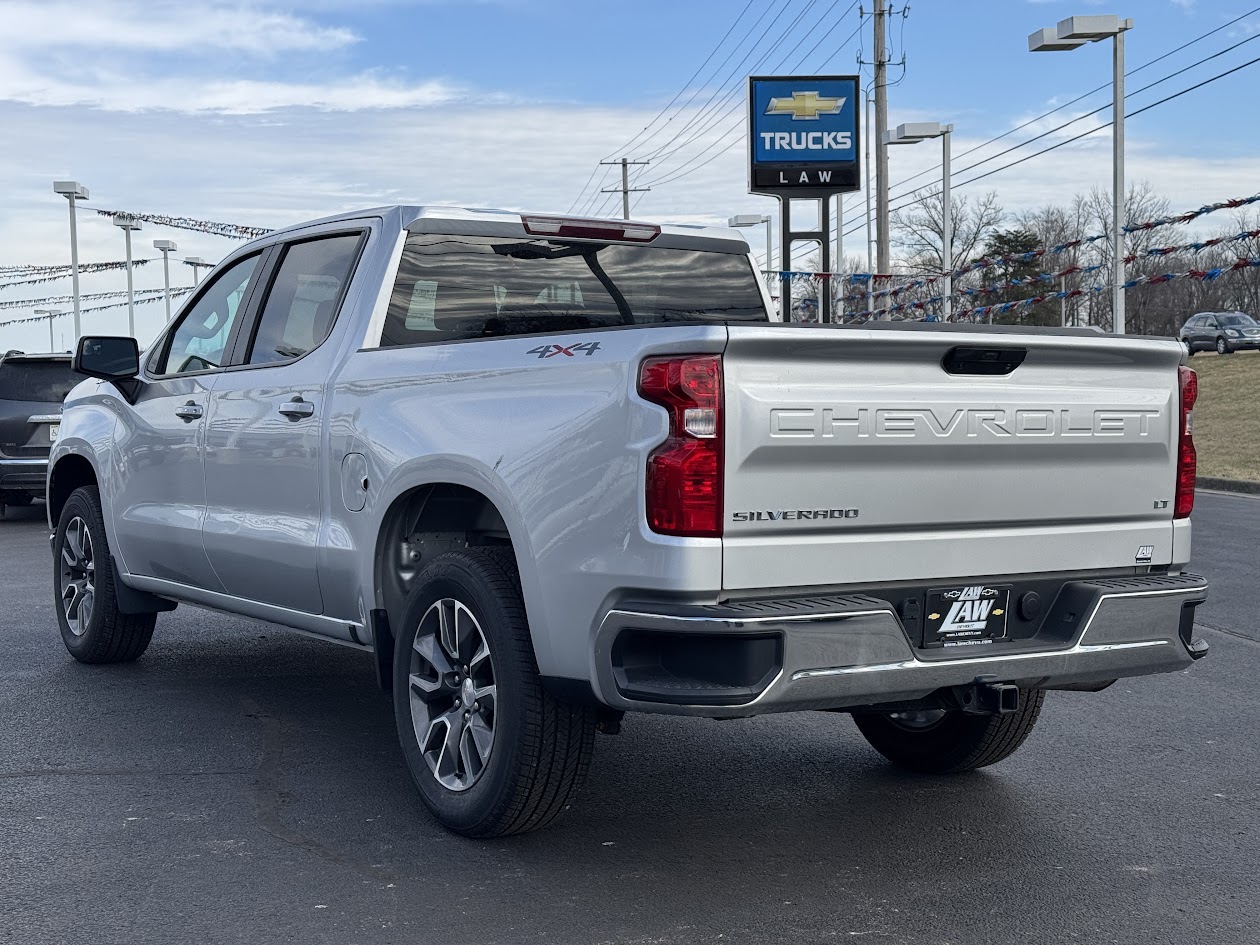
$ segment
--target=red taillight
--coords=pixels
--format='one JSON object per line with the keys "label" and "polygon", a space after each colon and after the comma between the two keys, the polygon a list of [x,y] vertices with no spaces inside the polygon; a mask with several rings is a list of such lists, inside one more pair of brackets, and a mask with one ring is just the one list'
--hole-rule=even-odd
{"label": "red taillight", "polygon": [[650,242],[660,235],[660,226],[653,224],[636,222],[568,217],[558,217],[523,215],[521,219],[526,232],[536,235],[631,242]]}
{"label": "red taillight", "polygon": [[669,436],[665,442],[650,454],[647,466],[646,505],[648,525],[657,533],[691,537],[720,537],[722,533],[723,442],[722,375],[720,355],[650,358],[642,363],[638,391],[647,400],[669,410]]}
{"label": "red taillight", "polygon": [[1198,394],[1197,372],[1185,366],[1179,366],[1180,414],[1178,445],[1177,477],[1174,508],[1174,519],[1186,518],[1190,515],[1194,505],[1197,456],[1193,441],[1193,410]]}

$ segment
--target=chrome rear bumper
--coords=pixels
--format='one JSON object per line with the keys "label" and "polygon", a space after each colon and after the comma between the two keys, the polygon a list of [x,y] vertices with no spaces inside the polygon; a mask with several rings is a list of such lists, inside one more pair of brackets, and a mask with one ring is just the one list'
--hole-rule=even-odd
{"label": "chrome rear bumper", "polygon": [[[1201,576],[1185,574],[1177,576],[1154,575],[1069,582],[1063,586],[1086,604],[1071,638],[1045,646],[1047,629],[1028,640],[1010,642],[999,650],[956,657],[914,647],[888,601],[860,595],[794,600],[774,600],[689,608],[626,608],[610,610],[602,622],[595,640],[596,696],[604,703],[617,709],[715,717],[737,717],[777,711],[852,707],[920,699],[943,687],[970,685],[977,677],[1034,688],[1100,683],[1115,679],[1184,669],[1206,651],[1191,639],[1194,607],[1206,600],[1208,585]],[[647,674],[625,666],[616,642],[626,631],[654,634],[656,640],[683,641],[723,639],[738,644],[748,639],[778,640],[775,660],[758,682],[724,690],[703,678],[690,685],[686,672]],[[1062,618],[1051,610],[1045,622]]]}

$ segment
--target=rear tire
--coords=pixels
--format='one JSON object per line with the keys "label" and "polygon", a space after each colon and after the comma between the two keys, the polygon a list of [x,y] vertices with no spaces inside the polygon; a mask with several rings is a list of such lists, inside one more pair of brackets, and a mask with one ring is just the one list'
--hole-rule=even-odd
{"label": "rear tire", "polygon": [[78,661],[91,664],[133,661],[143,654],[151,640],[156,620],[156,613],[125,614],[118,607],[114,584],[114,568],[105,530],[98,489],[94,485],[76,489],[67,500],[60,516],[54,538],[54,603],[62,638],[67,650]]}
{"label": "rear tire", "polygon": [[488,837],[527,832],[547,825],[573,800],[586,774],[593,752],[596,717],[593,708],[560,702],[543,689],[533,650],[514,557],[508,548],[473,548],[439,554],[418,574],[396,639],[393,692],[397,730],[409,771],[425,805],[444,826],[467,837]]}
{"label": "rear tire", "polygon": [[1024,743],[1037,721],[1044,701],[1045,691],[1022,689],[1019,710],[1007,715],[977,716],[951,710],[934,719],[913,721],[908,717],[927,713],[854,713],[853,718],[858,728],[869,744],[895,765],[914,772],[932,774],[958,773],[994,764],[1010,756]]}
{"label": "rear tire", "polygon": [[1187,357],[1193,357],[1195,353],[1195,350],[1191,342],[1186,339],[1183,343],[1187,351]]}

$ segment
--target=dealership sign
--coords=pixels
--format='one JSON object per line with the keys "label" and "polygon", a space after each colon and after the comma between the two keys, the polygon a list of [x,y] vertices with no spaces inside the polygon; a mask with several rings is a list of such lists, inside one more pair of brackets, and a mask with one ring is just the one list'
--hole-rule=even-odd
{"label": "dealership sign", "polygon": [[753,77],[749,77],[749,192],[799,196],[816,196],[859,190],[859,164],[860,124],[858,120],[859,81],[857,76]]}

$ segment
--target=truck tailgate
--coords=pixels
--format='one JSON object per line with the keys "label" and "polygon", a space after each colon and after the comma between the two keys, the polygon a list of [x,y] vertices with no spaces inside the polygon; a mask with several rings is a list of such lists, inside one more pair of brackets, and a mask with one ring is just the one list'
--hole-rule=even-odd
{"label": "truck tailgate", "polygon": [[[1180,346],[1171,341],[1058,333],[732,326],[723,362],[726,425],[724,587],[730,589],[812,586],[1166,565],[1174,560],[1173,506],[1176,472]],[[948,372],[942,359],[958,346],[1023,355],[1022,362],[1005,376]]]}

